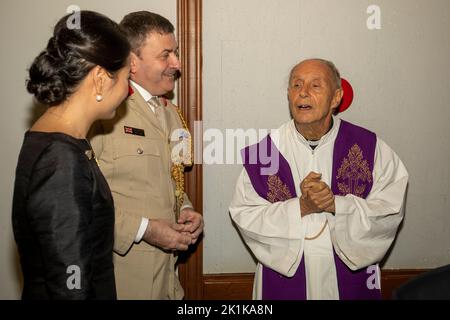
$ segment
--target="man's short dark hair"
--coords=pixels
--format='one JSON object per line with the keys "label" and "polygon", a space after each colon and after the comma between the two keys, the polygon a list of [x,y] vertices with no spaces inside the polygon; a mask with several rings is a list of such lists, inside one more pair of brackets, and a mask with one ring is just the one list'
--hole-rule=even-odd
{"label": "man's short dark hair", "polygon": [[149,33],[154,32],[165,34],[174,33],[174,27],[169,20],[158,14],[147,11],[140,11],[127,14],[120,23],[120,25],[127,38],[130,43],[132,52],[139,56],[140,54],[140,50],[144,44]]}

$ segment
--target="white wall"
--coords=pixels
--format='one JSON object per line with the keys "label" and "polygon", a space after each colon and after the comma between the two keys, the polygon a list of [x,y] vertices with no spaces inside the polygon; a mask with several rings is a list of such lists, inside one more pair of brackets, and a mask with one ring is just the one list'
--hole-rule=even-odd
{"label": "white wall", "polygon": [[156,12],[166,17],[176,26],[176,0],[97,0],[93,1],[85,0],[41,0],[37,1],[27,0],[1,0],[0,5],[0,36],[1,42],[0,61],[1,67],[0,82],[1,86],[0,90],[3,108],[0,123],[1,154],[0,165],[0,299],[15,299],[20,297],[21,287],[15,244],[12,233],[11,220],[11,205],[15,168],[24,133],[28,128],[33,106],[32,97],[26,92],[25,83],[28,68],[33,60],[46,45],[51,35],[53,26],[63,16],[70,5],[78,5],[81,9],[98,11],[119,22],[126,13],[141,10],[147,10]]}
{"label": "white wall", "polygon": [[[450,143],[450,89],[450,0],[341,0],[337,1],[325,0],[204,0],[204,45],[204,128],[276,128],[289,119],[286,92],[288,74],[292,66],[304,58],[321,57],[334,61],[344,77],[352,82],[355,92],[355,99],[351,108],[342,117],[377,132],[400,156],[409,170],[410,180],[406,206],[406,216],[400,234],[386,263],[385,268],[431,268],[450,263]],[[237,165],[204,166],[204,211],[206,223],[204,258],[204,273],[254,272],[254,262],[231,223],[227,209],[234,191],[234,184],[242,167]],[[369,16],[366,11],[371,3],[381,7],[381,30],[367,30],[366,21]]]}
{"label": "white wall", "polygon": [[[289,118],[285,90],[290,67],[303,58],[318,56],[333,60],[346,78],[352,82],[356,95],[352,108],[342,116],[375,131],[396,150],[407,166],[411,176],[406,209],[406,218],[398,239],[386,265],[392,268],[425,268],[450,263],[450,168],[450,146],[447,141],[450,131],[450,78],[450,43],[448,33],[450,29],[450,0],[372,0],[281,0],[204,0],[204,44],[204,108],[205,128],[275,128]],[[139,10],[156,11],[176,23],[176,1],[158,0],[96,1],[2,0],[0,4],[1,73],[0,78],[3,111],[0,120],[0,134],[2,153],[0,162],[0,299],[14,299],[20,296],[20,284],[11,225],[11,201],[15,167],[24,132],[27,128],[33,103],[25,88],[26,71],[33,59],[44,47],[54,25],[71,4],[104,13],[117,21],[126,13]],[[254,263],[231,223],[227,210],[240,166],[217,165],[204,167],[204,208],[206,223],[204,258],[204,273],[237,272],[253,272]],[[371,4],[380,5],[382,12],[382,30],[370,31],[366,28],[366,9]]]}

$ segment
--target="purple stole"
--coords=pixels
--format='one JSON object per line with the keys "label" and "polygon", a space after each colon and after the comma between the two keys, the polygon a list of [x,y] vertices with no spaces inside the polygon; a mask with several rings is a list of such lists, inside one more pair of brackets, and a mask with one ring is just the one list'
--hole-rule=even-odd
{"label": "purple stole", "polygon": [[[342,120],[334,146],[332,179],[331,188],[334,194],[342,196],[350,194],[363,198],[367,197],[373,185],[372,175],[376,142],[376,135],[370,131]],[[276,147],[269,135],[268,136],[259,143],[245,148],[241,152],[245,168],[256,192],[262,197],[272,203],[283,201],[296,197],[295,185],[289,164]],[[262,288],[262,299],[267,300],[307,300],[304,258],[298,268],[293,277],[286,277],[263,265]],[[381,293],[379,289],[370,289],[367,284],[367,280],[374,273],[367,270],[369,267],[354,271],[348,268],[334,251],[334,257],[338,282],[340,300],[375,299],[381,299]],[[271,171],[267,169],[274,162],[279,170]]]}

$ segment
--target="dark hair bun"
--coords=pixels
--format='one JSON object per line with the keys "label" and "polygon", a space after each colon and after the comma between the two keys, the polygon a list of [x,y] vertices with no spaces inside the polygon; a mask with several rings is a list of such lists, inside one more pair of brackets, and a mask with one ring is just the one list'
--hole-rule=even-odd
{"label": "dark hair bun", "polygon": [[60,72],[61,65],[61,61],[52,56],[47,51],[43,51],[35,60],[29,70],[29,79],[27,83],[27,91],[36,96],[36,98],[40,103],[48,105],[55,105],[60,103],[65,100],[67,91],[64,81]]}
{"label": "dark hair bun", "polygon": [[117,24],[105,16],[91,11],[81,11],[81,27],[71,29],[67,27],[67,20],[71,15],[67,15],[60,20],[55,27],[53,36],[48,42],[46,49],[35,58],[29,70],[29,79],[27,83],[27,90],[36,97],[39,102],[46,105],[57,105],[63,102],[68,96],[74,92],[79,84],[96,65],[103,67],[109,72],[113,74],[124,66],[129,55],[130,47],[128,42]]}

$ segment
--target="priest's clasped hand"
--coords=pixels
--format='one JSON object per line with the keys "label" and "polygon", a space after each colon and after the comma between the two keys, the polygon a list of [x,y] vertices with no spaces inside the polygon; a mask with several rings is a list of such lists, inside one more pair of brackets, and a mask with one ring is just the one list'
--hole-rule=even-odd
{"label": "priest's clasped hand", "polygon": [[300,203],[301,215],[302,217],[312,213],[330,212],[333,213],[335,212],[335,208],[334,195],[330,188],[326,183],[321,180],[321,173],[310,172],[303,180],[300,185],[301,192]]}

